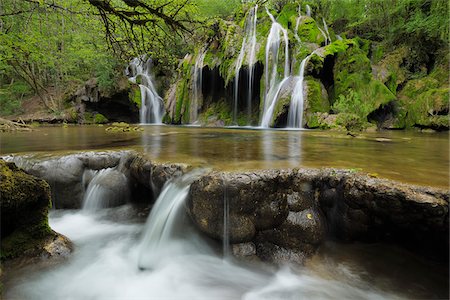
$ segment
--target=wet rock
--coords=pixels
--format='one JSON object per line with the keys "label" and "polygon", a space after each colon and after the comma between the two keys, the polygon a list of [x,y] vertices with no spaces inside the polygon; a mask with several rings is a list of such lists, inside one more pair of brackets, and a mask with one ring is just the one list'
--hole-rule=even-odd
{"label": "wet rock", "polygon": [[86,170],[97,170],[115,167],[120,163],[121,157],[126,157],[127,152],[123,151],[117,152],[86,152],[58,157],[47,158],[11,156],[4,159],[12,161],[31,174],[47,181],[50,185],[52,193],[52,198],[53,206],[57,208],[77,208],[81,207],[87,181],[83,182],[83,176]]}
{"label": "wet rock", "polygon": [[297,251],[278,246],[269,242],[262,242],[256,244],[256,249],[257,255],[261,260],[279,265],[286,264],[296,264],[300,266],[304,264],[306,259],[311,253],[306,253],[301,251]]}
{"label": "wet rock", "polygon": [[48,184],[44,181],[26,173],[22,170],[16,167],[15,163],[8,163],[0,159],[0,183],[1,233],[1,260],[22,259],[28,260],[42,257],[67,256],[71,251],[71,243],[64,237],[51,230],[48,224],[48,210],[51,206],[50,189]]}
{"label": "wet rock", "polygon": [[256,246],[254,243],[250,242],[246,243],[234,244],[232,246],[232,252],[234,256],[239,257],[252,257],[256,255]]}

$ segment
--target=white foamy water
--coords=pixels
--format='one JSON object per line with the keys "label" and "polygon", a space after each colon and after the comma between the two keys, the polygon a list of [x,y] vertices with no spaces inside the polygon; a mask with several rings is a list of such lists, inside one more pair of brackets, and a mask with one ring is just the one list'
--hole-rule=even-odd
{"label": "white foamy water", "polygon": [[[50,224],[53,229],[68,236],[75,243],[75,251],[67,261],[56,267],[22,273],[27,275],[15,279],[6,285],[6,299],[70,299],[213,299],[400,299],[398,295],[376,289],[373,284],[375,278],[379,281],[385,279],[378,277],[370,277],[366,272],[339,262],[328,262],[324,258],[310,268],[297,268],[286,266],[278,270],[261,265],[244,265],[235,261],[222,259],[220,245],[217,245],[218,251],[198,235],[194,243],[192,239],[192,228],[178,228],[176,241],[162,243],[158,253],[158,263],[153,263],[149,269],[140,270],[138,264],[143,244],[141,239],[149,237],[144,232],[149,230],[145,227],[154,222],[150,218],[147,224],[125,222],[128,206],[124,206],[102,211],[95,215],[86,214],[81,211],[55,211],[50,218]],[[194,244],[196,251],[177,251],[181,249],[191,249]]]}

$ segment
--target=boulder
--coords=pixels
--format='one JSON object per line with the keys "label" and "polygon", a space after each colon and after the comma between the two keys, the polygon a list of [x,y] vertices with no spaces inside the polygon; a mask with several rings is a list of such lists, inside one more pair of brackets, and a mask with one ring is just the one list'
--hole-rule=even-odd
{"label": "boulder", "polygon": [[48,210],[51,206],[50,188],[48,184],[44,181],[26,173],[20,169],[13,163],[9,163],[0,159],[0,190],[1,196],[0,200],[1,216],[1,261],[20,258],[28,260],[33,260],[37,258],[64,257],[68,256],[72,248],[70,241],[66,238],[51,230],[48,224]]}
{"label": "boulder", "polygon": [[[212,172],[201,177],[191,185],[187,206],[188,212],[196,226],[203,232],[214,239],[222,240],[224,231],[224,207],[229,207],[228,231],[234,255],[241,257],[251,257],[255,251],[260,259],[275,262],[281,262],[292,259],[299,263],[311,255],[324,240],[329,237],[345,241],[382,242],[396,243],[418,252],[430,254],[443,259],[448,251],[448,191],[432,188],[425,188],[372,177],[362,174],[344,170],[328,169],[300,169],[298,170],[276,170],[241,173]],[[251,244],[257,248],[254,252]]]}

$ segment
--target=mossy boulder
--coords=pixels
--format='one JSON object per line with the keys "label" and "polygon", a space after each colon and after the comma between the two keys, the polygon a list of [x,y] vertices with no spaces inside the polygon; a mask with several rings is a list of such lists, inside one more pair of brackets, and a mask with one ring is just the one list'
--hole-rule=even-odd
{"label": "mossy boulder", "polygon": [[325,38],[321,32],[314,19],[310,17],[306,16],[302,16],[299,21],[298,30],[297,29],[297,34],[301,41],[304,42],[314,43],[320,45],[324,43],[325,43]]}
{"label": "mossy boulder", "polygon": [[429,128],[437,130],[449,130],[449,96],[450,90],[448,80],[448,67],[441,65],[436,67],[434,71],[428,76],[418,79],[408,81],[403,90],[399,93],[400,111],[403,118],[398,121],[406,127],[410,127]]}
{"label": "mossy boulder", "polygon": [[396,94],[398,87],[404,84],[407,79],[408,75],[407,71],[404,67],[405,62],[407,58],[410,53],[406,47],[401,47],[386,55],[378,64],[374,66],[374,77],[386,85],[392,93]]}
{"label": "mossy boulder", "polygon": [[326,113],[330,111],[330,105],[327,92],[324,86],[320,80],[310,77],[304,81],[306,88],[304,102],[304,111],[305,123],[307,127],[310,127],[309,121],[312,115],[319,112],[323,112]]}
{"label": "mossy boulder", "polygon": [[366,123],[369,114],[392,101],[396,99],[395,95],[380,81],[373,78],[371,64],[364,50],[360,48],[358,44],[349,44],[345,52],[339,52],[336,56],[333,72],[334,76],[334,85],[333,94],[334,96],[333,111],[337,113],[352,114],[359,118],[361,123]]}
{"label": "mossy boulder", "polygon": [[[13,163],[8,163],[0,159],[0,190],[1,196],[0,200],[1,214],[1,261],[17,258],[23,256],[33,257],[40,256],[46,252],[52,256],[50,243],[51,244],[60,239],[59,235],[50,229],[48,222],[48,211],[51,206],[50,188],[46,181],[37,178],[24,172]],[[65,251],[70,253],[70,244],[66,238],[60,237],[65,241],[61,244],[66,244]],[[60,248],[55,250],[60,252]]]}

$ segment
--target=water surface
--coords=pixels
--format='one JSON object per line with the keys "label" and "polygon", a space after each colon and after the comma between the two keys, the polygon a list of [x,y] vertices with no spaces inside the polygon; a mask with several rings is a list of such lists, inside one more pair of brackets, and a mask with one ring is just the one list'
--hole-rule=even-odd
{"label": "water surface", "polygon": [[356,137],[351,137],[343,133],[308,130],[295,131],[291,130],[265,130],[226,128],[211,128],[166,126],[143,126],[144,130],[140,132],[114,133],[106,132],[104,127],[94,126],[42,127],[33,132],[1,133],[1,154],[37,152],[42,153],[59,153],[67,151],[117,149],[132,149],[146,153],[155,161],[178,162],[209,166],[224,170],[249,170],[275,168],[315,167],[334,167],[358,170],[378,176],[416,184],[449,188],[449,133],[425,133],[398,131],[389,131],[361,134]]}

